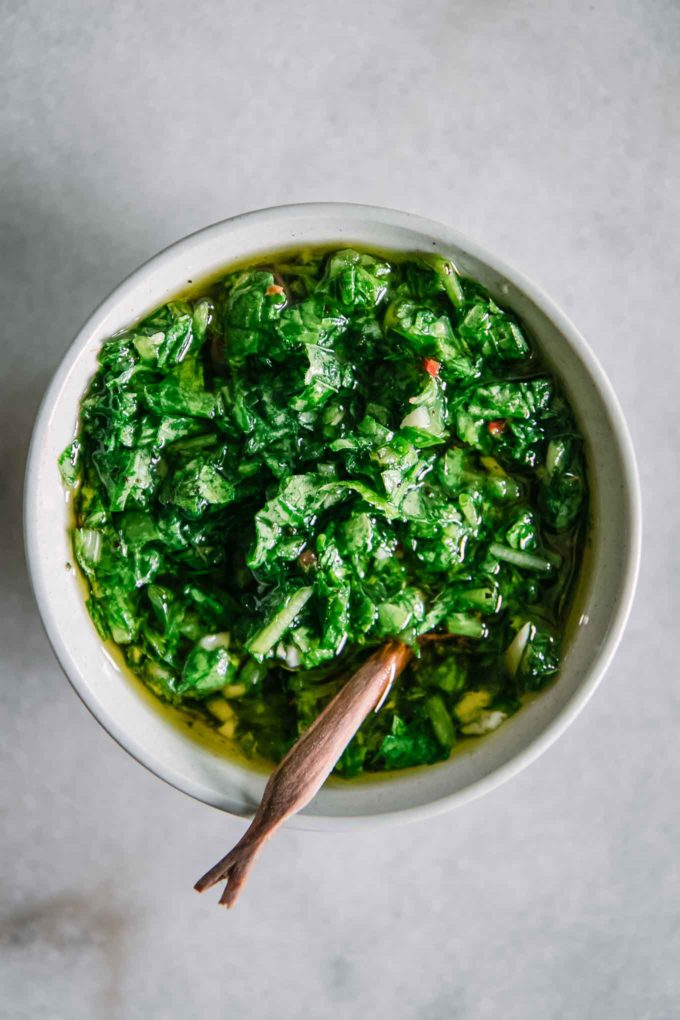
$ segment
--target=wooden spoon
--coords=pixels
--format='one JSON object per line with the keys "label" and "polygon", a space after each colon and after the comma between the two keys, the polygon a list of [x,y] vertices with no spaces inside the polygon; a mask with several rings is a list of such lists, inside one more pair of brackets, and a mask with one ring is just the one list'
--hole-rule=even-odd
{"label": "wooden spoon", "polygon": [[248,829],[236,846],[199,880],[194,887],[199,893],[225,879],[227,883],[220,899],[220,904],[233,907],[263,845],[286,820],[309,803],[326,780],[347,745],[371,710],[381,706],[395,679],[403,670],[412,656],[412,650],[400,642],[390,640],[371,656],[347,682],[293,746],[269,778],[259,807]]}

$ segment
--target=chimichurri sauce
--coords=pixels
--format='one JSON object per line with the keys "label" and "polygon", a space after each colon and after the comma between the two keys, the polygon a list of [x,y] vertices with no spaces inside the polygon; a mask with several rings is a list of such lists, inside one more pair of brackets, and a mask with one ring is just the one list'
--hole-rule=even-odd
{"label": "chimichurri sauce", "polygon": [[[232,272],[164,306],[102,345],[98,369],[81,404],[78,436],[59,460],[64,483],[74,491],[73,553],[88,585],[88,609],[100,636],[118,644],[130,669],[163,700],[196,708],[247,755],[278,761],[372,648],[393,637],[414,646],[416,655],[382,707],[364,723],[336,766],[340,775],[404,768],[447,758],[456,743],[494,730],[558,672],[567,603],[581,560],[588,498],[583,443],[568,403],[519,321],[443,257],[419,254],[387,256],[349,249],[287,253]],[[421,642],[431,632],[443,640]]]}

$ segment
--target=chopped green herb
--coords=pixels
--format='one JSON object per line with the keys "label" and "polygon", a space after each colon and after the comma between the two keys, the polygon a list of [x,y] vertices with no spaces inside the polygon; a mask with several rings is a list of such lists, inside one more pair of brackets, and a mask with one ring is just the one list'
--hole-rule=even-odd
{"label": "chopped green herb", "polygon": [[100,637],[118,644],[130,668],[163,700],[190,707],[247,754],[277,762],[375,646],[392,637],[411,645],[415,656],[380,709],[366,720],[336,766],[339,775],[412,767],[445,759],[457,743],[492,731],[520,706],[523,694],[540,689],[560,669],[560,634],[581,552],[588,498],[583,442],[568,404],[524,327],[477,283],[461,277],[453,263],[441,255],[382,255],[349,249],[327,252],[301,252],[236,270],[184,299],[170,302],[102,345],[98,369],[81,404],[78,434],[58,462],[74,505],[73,551],[88,588],[87,607]]}

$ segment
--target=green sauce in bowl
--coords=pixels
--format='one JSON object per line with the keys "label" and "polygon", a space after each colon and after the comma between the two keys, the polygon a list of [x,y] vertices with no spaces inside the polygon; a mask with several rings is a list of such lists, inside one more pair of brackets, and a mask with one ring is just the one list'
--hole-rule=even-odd
{"label": "green sauce in bowl", "polygon": [[88,610],[101,636],[118,644],[130,669],[161,699],[196,710],[245,755],[277,762],[372,648],[394,637],[415,647],[417,654],[379,711],[367,719],[336,766],[341,775],[406,768],[447,758],[455,744],[494,730],[558,672],[568,603],[582,558],[588,497],[582,440],[567,401],[520,323],[442,257],[344,250],[287,252],[232,271],[172,302],[102,345],[97,372],[81,405],[79,436],[61,457],[62,477],[74,493],[73,551],[88,587]]}

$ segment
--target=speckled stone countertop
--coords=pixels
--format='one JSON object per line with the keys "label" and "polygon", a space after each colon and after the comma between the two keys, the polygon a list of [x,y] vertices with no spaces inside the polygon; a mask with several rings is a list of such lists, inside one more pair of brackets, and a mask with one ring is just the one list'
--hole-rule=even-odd
{"label": "speckled stone countertop", "polygon": [[[277,1020],[378,1017],[432,1020],[673,1019],[680,1015],[679,749],[680,707],[676,653],[680,554],[676,534],[680,501],[678,383],[680,8],[670,0],[579,2],[358,2],[147,3],[0,2],[2,294],[0,430],[1,657],[0,1016],[9,1020],[183,1020],[187,1017]],[[91,719],[63,678],[40,627],[23,564],[20,513],[23,464],[32,420],[48,378],[85,315],[131,268],[174,239],[217,219],[263,205],[325,198],[399,207],[453,223],[536,279],[578,324],[608,371],[628,417],[639,457],[646,514],[641,582],[630,625],[607,679],[577,723],[536,765],[485,799],[434,821],[362,836],[283,832],[265,852],[244,898],[229,916],[192,892],[191,883],[242,831],[243,825],[179,794],[137,766]]]}

